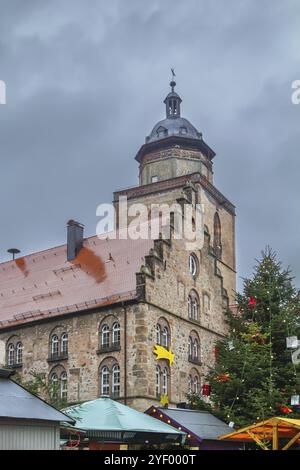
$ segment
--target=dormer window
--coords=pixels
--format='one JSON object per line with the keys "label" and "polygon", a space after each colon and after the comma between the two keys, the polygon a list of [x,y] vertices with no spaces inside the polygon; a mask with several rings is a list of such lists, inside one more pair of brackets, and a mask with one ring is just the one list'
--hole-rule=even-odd
{"label": "dormer window", "polygon": [[187,134],[188,132],[187,128],[185,126],[181,126],[183,127],[180,127],[180,134]]}
{"label": "dormer window", "polygon": [[157,129],[157,137],[159,138],[163,138],[167,136],[168,135],[168,131],[165,127],[161,126]]}

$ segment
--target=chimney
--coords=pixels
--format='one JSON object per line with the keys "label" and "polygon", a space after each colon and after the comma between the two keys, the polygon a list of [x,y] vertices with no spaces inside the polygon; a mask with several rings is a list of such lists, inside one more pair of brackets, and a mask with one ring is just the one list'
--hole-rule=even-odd
{"label": "chimney", "polygon": [[70,261],[74,259],[77,255],[82,247],[83,243],[83,234],[84,226],[78,222],[73,220],[69,220],[67,223],[67,260]]}

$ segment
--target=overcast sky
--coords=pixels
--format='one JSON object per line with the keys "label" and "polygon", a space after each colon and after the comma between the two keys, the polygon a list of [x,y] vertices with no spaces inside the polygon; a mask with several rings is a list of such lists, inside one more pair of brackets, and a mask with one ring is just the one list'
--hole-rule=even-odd
{"label": "overcast sky", "polygon": [[1,196],[0,261],[9,259],[6,249],[15,245],[25,254],[64,243],[66,238],[66,221],[73,217],[86,225],[85,236],[94,235],[96,228],[96,206],[102,202],[110,202],[114,190],[137,184],[138,166],[134,156],[157,121],[164,117],[163,99],[169,90],[170,67],[175,67],[178,93],[182,96],[182,115],[190,120],[203,134],[204,140],[218,153],[214,160],[215,184],[237,207],[237,241],[238,273],[240,277],[251,273],[254,260],[267,243],[274,248],[285,265],[290,265],[300,288],[299,209],[300,106],[291,103],[291,82],[300,78],[300,2],[296,0],[66,0],[0,0],[0,78],[7,84],[7,105],[0,105],[0,192]]}

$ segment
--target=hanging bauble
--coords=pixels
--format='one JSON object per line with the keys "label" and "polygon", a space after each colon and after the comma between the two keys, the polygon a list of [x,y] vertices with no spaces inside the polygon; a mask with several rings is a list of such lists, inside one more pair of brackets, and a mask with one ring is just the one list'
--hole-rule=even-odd
{"label": "hanging bauble", "polygon": [[202,387],[202,395],[205,396],[210,396],[211,392],[211,388],[210,384],[204,384]]}
{"label": "hanging bauble", "polygon": [[250,296],[249,298],[248,305],[249,307],[253,307],[256,306],[257,303],[255,298]]}
{"label": "hanging bauble", "polygon": [[234,345],[233,341],[229,341],[228,343],[228,347],[229,351],[235,350],[234,349]]}
{"label": "hanging bauble", "polygon": [[281,405],[279,404],[277,405],[280,411],[284,414],[288,414],[292,413],[293,410],[287,406],[285,405]]}

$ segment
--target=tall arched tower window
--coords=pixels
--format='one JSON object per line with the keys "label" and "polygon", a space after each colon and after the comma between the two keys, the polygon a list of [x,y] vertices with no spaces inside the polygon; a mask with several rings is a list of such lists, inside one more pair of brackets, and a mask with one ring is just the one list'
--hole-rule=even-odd
{"label": "tall arched tower window", "polygon": [[214,216],[214,251],[217,258],[221,258],[222,256],[222,251],[221,232],[221,224],[219,214],[216,212]]}

